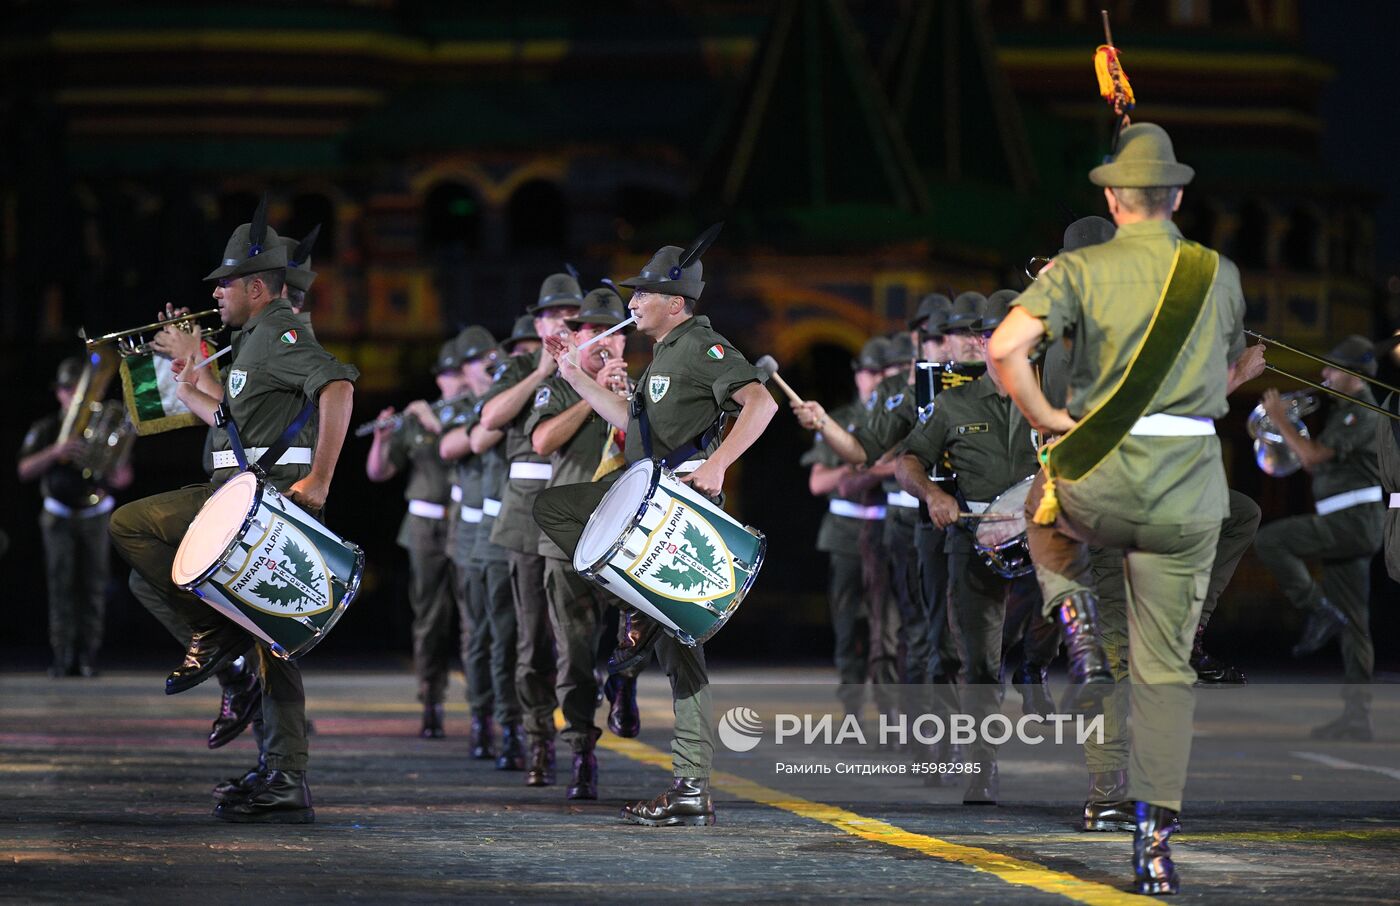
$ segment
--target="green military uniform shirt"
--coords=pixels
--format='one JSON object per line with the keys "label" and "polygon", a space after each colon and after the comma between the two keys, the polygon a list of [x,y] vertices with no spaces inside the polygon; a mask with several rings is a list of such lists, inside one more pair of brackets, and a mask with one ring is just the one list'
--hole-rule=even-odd
{"label": "green military uniform shirt", "polygon": [[[907,373],[903,370],[881,381],[865,403],[866,416],[857,426],[853,434],[867,454],[867,465],[873,466],[883,454],[899,445],[914,427],[918,417],[914,388],[909,382]],[[920,509],[915,506],[901,506],[889,505],[886,517],[886,525],[914,526],[919,520]],[[889,476],[881,484],[886,494],[907,497],[895,478]],[[887,529],[886,540],[894,540]]]}
{"label": "green military uniform shirt", "polygon": [[[300,412],[307,399],[315,402],[324,386],[336,380],[355,381],[359,370],[338,360],[322,348],[285,299],[276,299],[232,335],[232,360],[224,375],[224,397],[245,449],[272,446]],[[273,484],[284,489],[310,472],[308,464],[271,465],[266,471]],[[290,446],[311,447],[315,442],[320,425],[314,412]],[[213,444],[214,451],[232,449],[227,432],[217,432]],[[216,483],[225,481],[239,471],[234,467],[215,470],[212,477]]]}
{"label": "green military uniform shirt", "polygon": [[[478,502],[471,505],[475,511],[481,510],[480,464],[477,457],[469,453],[454,461],[445,461],[450,487],[451,504],[448,508],[448,518],[450,522],[448,547],[457,561],[464,562],[469,559],[480,521],[465,521],[462,517],[462,509],[469,487],[472,495]],[[445,406],[440,415],[444,433],[467,424],[471,420],[476,398],[468,393],[456,402]]]}
{"label": "green military uniform shirt", "polygon": [[[861,530],[866,520],[838,515],[829,511],[823,515],[817,539],[817,549],[826,553],[858,555],[859,551]],[[818,464],[834,468],[847,464],[824,441],[820,431],[815,436],[813,447],[801,457],[800,464],[807,467]],[[850,433],[854,434],[865,413],[864,405],[857,401],[853,401],[829,411],[828,416],[841,425]],[[861,506],[883,506],[883,498],[875,500],[872,493],[866,493],[867,500],[848,502]],[[834,491],[826,495],[828,500],[843,499]]]}
{"label": "green military uniform shirt", "polygon": [[958,479],[959,489],[969,503],[989,503],[1013,485],[1038,471],[1037,436],[1010,398],[1000,396],[990,377],[985,375],[971,383],[946,390],[938,396],[930,417],[917,426],[906,441],[905,447],[927,471],[944,461],[945,453]]}
{"label": "green military uniform shirt", "polygon": [[[471,561],[480,563],[491,562],[505,563],[509,560],[506,550],[492,540],[492,531],[502,504],[508,467],[502,447],[504,441],[471,458],[475,468],[479,469],[479,498],[474,492],[471,482],[464,484],[463,504],[477,506],[483,510],[483,518],[477,529],[475,542],[471,552]],[[464,424],[469,433],[479,421],[485,399],[480,399],[472,408],[471,415]]]}
{"label": "green military uniform shirt", "polygon": [[[1145,335],[1164,289],[1181,233],[1171,221],[1147,221],[1120,226],[1112,240],[1058,256],[1016,302],[1028,313],[1042,320],[1052,342],[1071,337],[1074,349],[1068,375],[1067,409],[1072,417],[1079,419],[1109,398]],[[1129,435],[1107,460],[1080,482],[1057,481],[1057,492],[1072,511],[1078,499],[1084,508],[1117,513],[1127,520],[1160,524],[1185,524],[1225,518],[1228,511],[1228,491],[1220,462],[1219,439],[1213,436],[1145,437]],[[1242,328],[1244,300],[1237,267],[1223,255],[1200,317],[1184,345],[1185,353],[1158,388],[1145,412],[1214,419],[1227,413],[1228,366],[1245,349]],[[1211,459],[1215,467],[1202,468]]]}
{"label": "green military uniform shirt", "polygon": [[[725,338],[713,330],[707,317],[695,316],[676,327],[659,343],[654,344],[652,361],[637,384],[625,444],[625,458],[630,464],[646,457],[639,419],[640,410],[646,411],[650,429],[653,459],[666,459],[674,452],[688,446],[713,425],[721,413],[736,414],[741,407],[732,400],[732,394],[745,385],[762,380],[762,372],[749,363]],[[719,445],[717,436],[707,449],[694,454],[689,458],[705,458]]]}
{"label": "green military uniform shirt", "polygon": [[[1314,501],[1350,491],[1380,485],[1381,474],[1376,441],[1377,425],[1384,417],[1357,404],[1338,399],[1333,399],[1322,433],[1316,438],[1317,442],[1333,451],[1333,458],[1314,467],[1310,473]],[[1374,398],[1369,387],[1363,386],[1356,398],[1374,404]]]}
{"label": "green military uniform shirt", "polygon": [[[536,553],[542,536],[530,512],[534,494],[547,485],[546,480],[512,478],[507,474],[503,492],[502,509],[492,528],[491,540],[500,546],[523,553]],[[537,455],[524,428],[532,407],[527,403],[508,426],[501,444],[505,458],[510,464],[523,463],[548,464],[549,458]],[[484,396],[483,403],[489,401],[527,378],[539,364],[542,351],[537,351],[509,358],[497,373],[492,386]]]}
{"label": "green military uniform shirt", "polygon": [[[553,467],[553,474],[547,483],[550,487],[591,482],[601,462],[610,427],[609,423],[592,410],[575,434],[549,457]],[[582,402],[582,398],[567,381],[556,375],[542,383],[536,394],[525,427],[526,436],[531,436],[540,424],[563,413],[576,404]],[[570,559],[558,545],[542,533],[539,551],[542,556],[558,559]]]}

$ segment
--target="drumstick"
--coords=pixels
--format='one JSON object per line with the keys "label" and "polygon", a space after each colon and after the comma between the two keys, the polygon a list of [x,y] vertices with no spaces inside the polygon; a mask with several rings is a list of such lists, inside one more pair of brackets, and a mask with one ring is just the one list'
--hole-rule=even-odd
{"label": "drumstick", "polygon": [[606,337],[635,323],[635,316],[630,316],[625,320],[603,332],[598,334],[576,347],[576,351],[580,351]]}
{"label": "drumstick", "polygon": [[766,355],[756,361],[755,366],[764,371],[776,382],[792,403],[800,405],[804,402],[778,373],[778,364],[772,356]]}
{"label": "drumstick", "polygon": [[982,513],[958,512],[958,518],[962,519],[966,519],[990,521],[1012,521],[1023,517],[1020,515],[1012,513]]}
{"label": "drumstick", "polygon": [[212,354],[194,366],[192,370],[197,370],[201,369],[218,358],[231,351],[231,346],[222,349]]}

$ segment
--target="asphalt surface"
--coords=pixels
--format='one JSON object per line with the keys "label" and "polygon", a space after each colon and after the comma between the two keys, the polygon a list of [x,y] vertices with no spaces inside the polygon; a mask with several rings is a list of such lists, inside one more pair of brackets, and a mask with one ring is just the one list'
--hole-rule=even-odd
{"label": "asphalt surface", "polygon": [[[963,807],[956,789],[930,789],[912,778],[878,786],[792,786],[763,763],[765,748],[744,756],[721,752],[716,780],[717,827],[648,830],[619,822],[620,805],[659,793],[669,780],[669,697],[662,677],[644,677],[640,739],[602,738],[600,801],[567,802],[568,752],[560,750],[558,787],[524,788],[520,776],[467,758],[465,704],[450,704],[446,740],[419,740],[413,678],[407,673],[307,670],[315,825],[237,827],[212,820],[209,787],[255,763],[250,734],[213,753],[203,743],[218,700],[214,684],[167,698],[159,670],[109,672],[94,680],[52,680],[35,673],[0,673],[0,903],[201,902],[755,902],[1110,903],[1146,902],[1129,894],[1131,835],[1078,833],[1074,828],[1084,785],[1083,769],[1051,758],[1036,783],[1027,784],[1010,756],[1005,764],[1007,800],[997,807]],[[1288,718],[1255,711],[1249,722],[1215,717],[1217,699],[1198,713],[1197,761],[1206,775],[1226,756],[1286,771],[1340,799],[1263,798],[1270,786],[1231,796],[1238,772],[1203,788],[1214,798],[1189,800],[1175,847],[1183,888],[1177,903],[1400,903],[1393,873],[1400,853],[1400,772],[1389,767],[1400,735],[1392,710],[1377,708],[1378,743],[1303,744]],[[716,677],[716,717],[741,689],[761,712],[769,698],[758,683],[821,683],[823,671],[720,672]],[[1335,691],[1322,686],[1302,710],[1336,710]],[[860,753],[861,760],[896,763],[909,755]],[[1364,799],[1345,781],[1364,776]],[[809,755],[814,761],[848,757],[827,751]]]}

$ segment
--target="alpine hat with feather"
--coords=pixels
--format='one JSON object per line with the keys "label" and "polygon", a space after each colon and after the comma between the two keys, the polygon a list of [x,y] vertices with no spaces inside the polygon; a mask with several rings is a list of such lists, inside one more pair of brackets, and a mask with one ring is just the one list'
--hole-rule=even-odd
{"label": "alpine hat with feather", "polygon": [[264,194],[250,222],[236,227],[227,244],[220,264],[203,279],[210,281],[247,275],[270,270],[282,269],[287,266],[288,250],[276,233],[267,223],[267,198]]}
{"label": "alpine hat with feather", "polygon": [[697,302],[704,288],[703,267],[700,258],[718,236],[723,226],[722,222],[711,226],[687,247],[665,246],[656,252],[636,276],[620,281],[620,285],[631,288],[636,291],[679,296]]}

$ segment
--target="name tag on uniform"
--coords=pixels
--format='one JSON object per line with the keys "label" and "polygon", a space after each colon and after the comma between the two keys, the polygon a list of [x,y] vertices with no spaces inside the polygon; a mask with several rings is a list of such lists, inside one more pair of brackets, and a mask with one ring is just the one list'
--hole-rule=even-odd
{"label": "name tag on uniform", "polygon": [[971,424],[960,425],[955,428],[958,435],[963,435],[985,433],[990,430],[989,423],[973,423]]}

